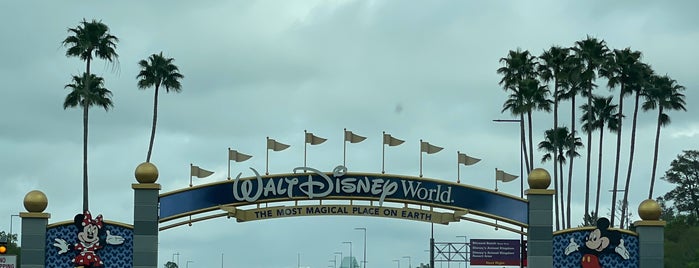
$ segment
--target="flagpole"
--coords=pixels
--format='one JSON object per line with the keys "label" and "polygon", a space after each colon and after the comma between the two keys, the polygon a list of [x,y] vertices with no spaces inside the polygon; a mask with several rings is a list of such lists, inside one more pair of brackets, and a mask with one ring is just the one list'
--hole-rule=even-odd
{"label": "flagpole", "polygon": [[385,131],[382,131],[382,172],[380,173],[384,174],[385,172],[385,138]]}
{"label": "flagpole", "polygon": [[192,177],[191,170],[193,169],[193,165],[194,164],[190,163],[190,180],[189,187],[192,187],[193,186],[192,181]]}
{"label": "flagpole", "polygon": [[496,167],[495,169],[496,173],[495,176],[496,174],[495,179],[495,189],[496,193],[498,191],[497,182],[498,171]]}
{"label": "flagpole", "polygon": [[421,146],[422,148],[422,142],[423,142],[421,138],[420,141],[420,149],[419,166],[419,177],[422,177],[423,176],[422,171],[422,151]]}
{"label": "flagpole", "polygon": [[306,167],[306,159],[307,143],[308,143],[306,139],[307,133],[306,129],[305,131],[304,129],[304,162],[303,167]]}
{"label": "flagpole", "polygon": [[346,166],[346,147],[347,139],[346,134],[347,136],[346,128],[344,128],[343,135],[343,166],[347,167]]}
{"label": "flagpole", "polygon": [[268,175],[269,175],[268,169],[269,155],[269,137],[266,137],[267,141],[266,156],[266,170],[265,174]]}
{"label": "flagpole", "polygon": [[230,174],[230,156],[231,150],[229,146],[228,148],[228,163],[227,168],[228,166],[228,172],[227,179],[229,180],[231,179]]}
{"label": "flagpole", "polygon": [[460,165],[459,161],[460,151],[457,151],[457,183],[460,183]]}

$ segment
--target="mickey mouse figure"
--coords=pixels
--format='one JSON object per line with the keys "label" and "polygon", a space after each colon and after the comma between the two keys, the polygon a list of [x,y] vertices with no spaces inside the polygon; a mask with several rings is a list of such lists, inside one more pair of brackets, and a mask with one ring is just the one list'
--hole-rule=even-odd
{"label": "mickey mouse figure", "polygon": [[[571,237],[569,245],[565,249],[564,253],[567,255],[579,250],[583,255],[581,261],[581,268],[600,268],[602,267],[599,261],[599,256],[604,253],[610,253],[614,252],[620,255],[624,259],[629,259],[630,255],[624,245],[624,241],[621,237],[620,233],[615,231],[609,230],[610,223],[608,219],[604,218],[597,219],[597,228],[591,232],[586,239],[584,248],[580,249],[579,245]],[[617,245],[616,248],[612,246]]]}
{"label": "mickey mouse figure", "polygon": [[77,214],[74,219],[74,223],[78,230],[77,238],[78,242],[73,245],[69,245],[64,239],[56,238],[53,245],[61,250],[57,254],[63,254],[71,250],[77,251],[79,253],[72,259],[73,267],[103,267],[104,263],[96,252],[98,250],[102,248],[104,244],[115,245],[121,245],[124,241],[123,237],[111,235],[110,231],[106,231],[106,237],[103,239],[105,231],[103,225],[102,215],[98,215],[94,220],[88,210],[82,214]]}

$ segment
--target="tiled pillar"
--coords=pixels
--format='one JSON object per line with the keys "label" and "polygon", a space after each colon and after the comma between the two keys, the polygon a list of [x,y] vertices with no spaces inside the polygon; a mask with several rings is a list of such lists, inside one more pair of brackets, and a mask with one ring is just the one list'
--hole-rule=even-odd
{"label": "tiled pillar", "polygon": [[43,213],[48,204],[47,198],[43,192],[35,190],[28,193],[24,199],[24,207],[29,212],[20,212],[19,214],[22,220],[21,247],[21,267],[28,268],[41,268],[45,267],[46,237],[47,226],[50,213]]}
{"label": "tiled pillar", "polygon": [[528,178],[528,183],[530,187],[525,193],[529,202],[528,207],[528,228],[527,261],[528,267],[546,268],[553,267],[553,244],[552,240],[553,236],[553,198],[554,190],[546,189],[550,185],[551,179],[549,173],[543,169],[538,168],[531,171]]}
{"label": "tiled pillar", "polygon": [[644,201],[639,205],[638,212],[642,220],[634,222],[639,239],[640,268],[647,268],[664,267],[664,229],[666,222],[661,220],[660,219],[661,208],[655,200],[649,199]]}
{"label": "tiled pillar", "polygon": [[134,192],[134,234],[133,243],[134,247],[133,258],[133,262],[134,268],[154,268],[158,267],[157,259],[158,255],[158,199],[161,186],[155,182],[158,176],[157,168],[152,163],[141,163],[136,169],[135,176],[138,182],[131,185]]}

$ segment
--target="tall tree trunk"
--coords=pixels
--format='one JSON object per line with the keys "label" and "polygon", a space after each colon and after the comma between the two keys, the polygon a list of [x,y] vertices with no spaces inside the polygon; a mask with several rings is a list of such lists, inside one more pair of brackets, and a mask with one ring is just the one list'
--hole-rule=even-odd
{"label": "tall tree trunk", "polygon": [[[585,215],[589,214],[589,200],[590,182],[591,162],[591,158],[592,128],[590,127],[587,132],[587,155],[586,170],[585,203]],[[589,109],[587,119],[588,126],[593,126],[594,122],[593,123],[592,112],[593,109],[592,104],[592,99],[591,88],[588,91],[588,99],[587,103]]]}
{"label": "tall tree trunk", "polygon": [[[563,178],[563,161],[558,161],[558,169],[561,174],[560,174],[559,178]],[[563,199],[563,197],[560,198]],[[560,209],[563,210],[563,208]],[[563,153],[562,151],[561,153]],[[557,203],[556,205],[558,205]]]}
{"label": "tall tree trunk", "polygon": [[524,156],[524,158],[527,174],[529,174],[530,173],[532,168],[527,157],[526,158],[527,151],[525,131],[525,127],[524,125],[525,123],[523,114],[520,114],[520,132],[522,148]]}
{"label": "tall tree trunk", "polygon": [[[566,228],[566,218],[567,220],[565,209],[565,202],[564,204],[565,198],[564,191],[565,187],[564,180],[564,176],[560,176],[559,179],[559,189],[560,187],[559,193],[560,197],[559,201],[560,203],[561,217],[561,228],[564,229]],[[563,154],[563,152],[560,153]]]}
{"label": "tall tree trunk", "polygon": [[147,156],[146,162],[150,162],[152,151],[154,140],[155,133],[156,129],[157,117],[158,97],[159,85],[157,82],[155,86],[154,106],[153,117],[152,128]]}
{"label": "tall tree trunk", "polygon": [[[83,212],[89,210],[88,187],[88,147],[88,114],[89,106],[85,102],[83,108],[83,125],[84,129],[83,146]],[[89,91],[90,81],[90,64],[91,60],[89,56],[86,61],[86,72],[85,81],[83,81],[83,85],[88,88],[84,89]]]}
{"label": "tall tree trunk", "polygon": [[[592,127],[591,127],[587,129],[587,161],[585,169],[585,214],[587,215],[589,209],[588,204],[590,196],[590,167],[592,160]],[[587,123],[589,126],[593,126],[594,122],[592,116],[592,88],[587,89],[587,106],[590,110],[587,115]],[[568,204],[568,210],[570,211],[570,203]],[[568,213],[568,217],[570,217],[570,212]],[[567,186],[570,187],[570,182]],[[571,197],[568,197],[569,202]],[[570,193],[570,188],[568,190]],[[567,219],[570,221],[570,218]],[[567,227],[570,228],[570,226]]]}
{"label": "tall tree trunk", "polygon": [[[560,229],[559,200],[560,196],[558,192],[560,188],[559,186],[559,182],[556,178],[558,177],[556,176],[555,175],[554,182],[554,189],[556,192],[554,195],[554,204],[556,224],[556,230],[560,230]],[[557,159],[559,156],[559,152],[557,148],[556,148],[553,153],[554,153],[554,157],[552,158]],[[561,170],[560,174],[561,172],[562,174],[562,168]],[[554,172],[555,174],[555,169]]]}
{"label": "tall tree trunk", "polygon": [[616,148],[616,153],[615,166],[613,186],[612,193],[612,197],[611,220],[610,227],[614,227],[615,216],[616,212],[616,206],[617,196],[619,171],[620,157],[621,144],[622,132],[623,104],[624,89],[625,89],[623,82],[620,87],[619,102],[618,125],[617,137]]}
{"label": "tall tree trunk", "polygon": [[654,151],[653,163],[651,175],[650,187],[648,199],[652,199],[654,187],[655,178],[657,163],[658,154],[659,138],[661,126],[661,116],[663,113],[663,107],[659,105],[658,122],[656,132]]}
{"label": "tall tree trunk", "polygon": [[83,135],[83,211],[89,211],[88,196],[88,170],[87,166],[88,152],[87,148],[88,146],[88,108],[85,104],[83,107],[83,128],[84,126]]}
{"label": "tall tree trunk", "polygon": [[[557,79],[555,79],[556,75],[554,73],[554,126],[553,130],[557,130],[558,126],[558,86]],[[559,165],[558,164],[558,155],[553,156],[554,176],[554,185],[555,189],[557,189],[558,182],[557,182],[559,174],[562,176],[563,169],[558,169]],[[557,224],[556,229],[560,229],[558,225],[558,215],[556,215],[557,220]],[[556,202],[556,210],[558,210],[558,206]],[[554,201],[557,202],[558,195]]]}
{"label": "tall tree trunk", "polygon": [[[630,147],[629,161],[628,166],[626,179],[624,189],[624,193],[623,202],[628,203],[628,198],[629,188],[631,176],[634,157],[635,147],[635,139],[637,123],[637,117],[639,104],[640,94],[636,91],[634,111],[633,115],[632,124]],[[626,211],[622,211],[622,219],[626,217],[628,213]],[[621,228],[625,228],[622,225]],[[622,220],[623,224],[624,220]]]}
{"label": "tall tree trunk", "polygon": [[[575,128],[575,120],[576,122],[575,112],[576,108],[575,103],[575,97],[574,95],[571,99],[571,132],[573,136],[574,139],[576,135]],[[568,177],[571,182],[572,180],[574,161],[575,157],[571,156],[570,156],[568,160],[569,160],[569,164]],[[563,176],[561,176],[561,185],[563,185]],[[561,191],[561,196],[563,193],[561,189]],[[561,205],[563,203],[562,199],[561,201]],[[573,151],[576,148],[572,148]]]}
{"label": "tall tree trunk", "polygon": [[603,134],[604,130],[603,125],[600,129],[599,145],[598,160],[598,164],[597,185],[596,194],[595,211],[594,211],[596,215],[599,215],[599,204],[601,185],[602,164],[603,152]]}
{"label": "tall tree trunk", "polygon": [[532,122],[532,113],[530,110],[527,114],[528,118],[529,136],[529,160],[532,169],[534,168],[533,151]]}

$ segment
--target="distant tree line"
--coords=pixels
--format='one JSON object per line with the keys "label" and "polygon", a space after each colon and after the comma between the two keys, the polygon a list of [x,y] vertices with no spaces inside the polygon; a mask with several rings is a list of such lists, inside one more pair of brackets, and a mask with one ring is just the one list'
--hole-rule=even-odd
{"label": "distant tree line", "polygon": [[699,151],[693,150],[686,150],[671,162],[671,166],[662,179],[675,185],[675,188],[657,199],[662,208],[661,219],[667,222],[665,230],[665,267],[671,268],[676,267],[699,267],[699,232]]}

